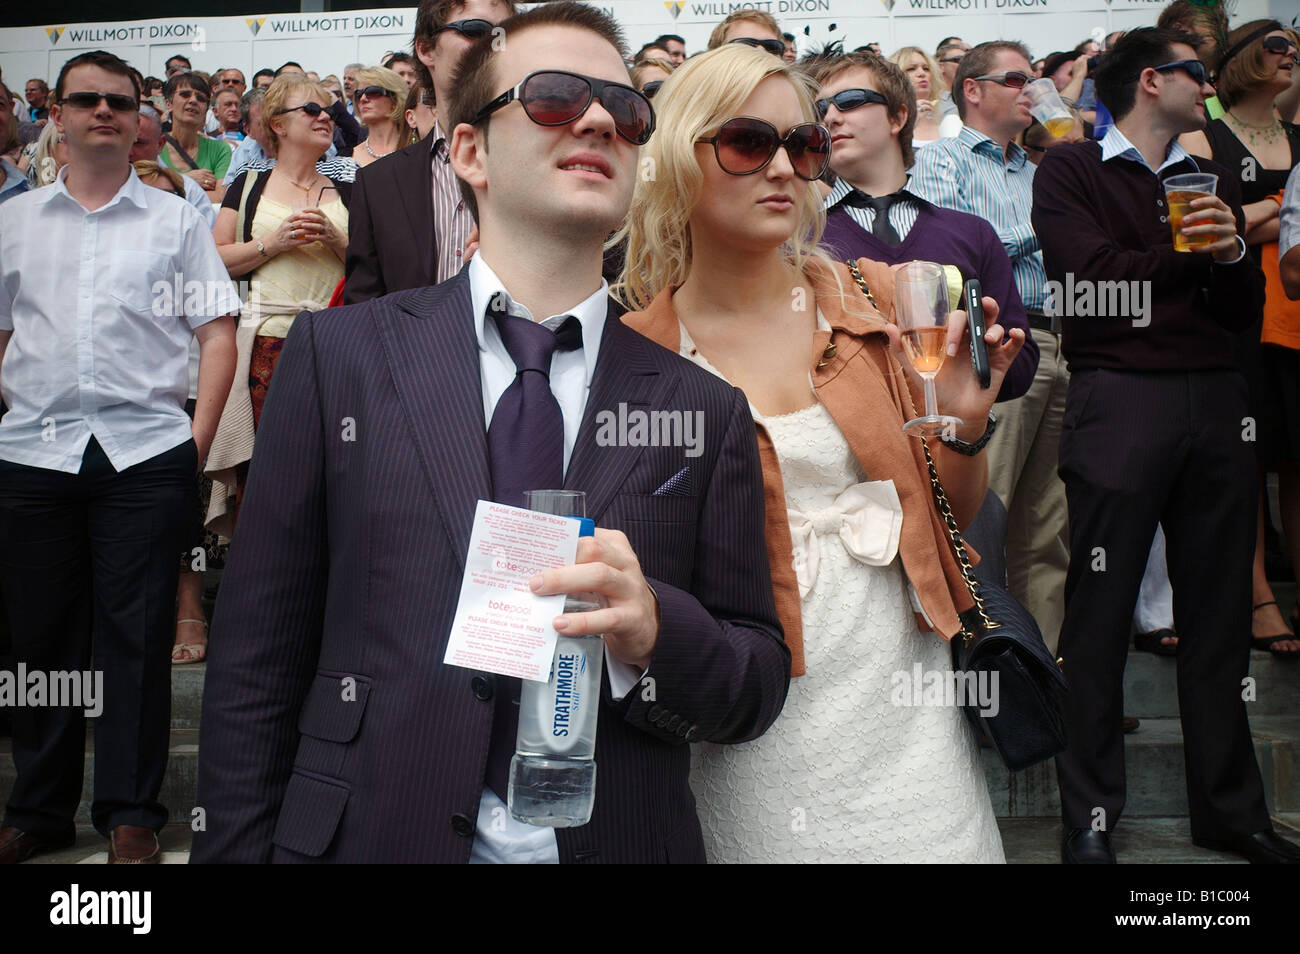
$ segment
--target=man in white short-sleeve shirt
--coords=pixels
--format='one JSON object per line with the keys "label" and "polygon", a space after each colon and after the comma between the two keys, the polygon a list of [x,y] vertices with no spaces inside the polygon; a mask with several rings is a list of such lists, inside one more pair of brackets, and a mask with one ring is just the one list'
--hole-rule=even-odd
{"label": "man in white short-sleeve shirt", "polygon": [[[142,183],[127,160],[138,128],[139,89],[125,61],[98,50],[76,56],[60,72],[50,119],[65,136],[70,160],[55,183],[0,206],[0,392],[8,409],[0,421],[0,572],[17,667],[45,675],[50,692],[13,709],[13,754],[17,775],[0,828],[0,863],[20,862],[36,852],[71,844],[82,786],[85,715],[95,719],[95,780],[91,816],[96,829],[110,839],[109,862],[156,862],[160,857],[155,834],[169,817],[158,799],[167,759],[174,604],[182,546],[196,516],[196,472],[207,452],[235,371],[234,321],[239,302],[206,224],[192,204]],[[193,422],[185,414],[190,339],[200,344],[199,390]]]}

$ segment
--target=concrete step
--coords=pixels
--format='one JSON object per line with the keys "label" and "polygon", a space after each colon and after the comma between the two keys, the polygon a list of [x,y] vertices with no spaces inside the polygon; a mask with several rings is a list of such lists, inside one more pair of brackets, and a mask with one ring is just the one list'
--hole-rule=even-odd
{"label": "concrete step", "polygon": [[176,729],[197,729],[199,725],[206,668],[206,663],[195,663],[172,667],[172,687],[171,728]]}
{"label": "concrete step", "polygon": [[[1185,817],[1149,817],[1131,818],[1126,816],[1113,834],[1113,844],[1120,864],[1247,864],[1245,860],[1235,855],[1196,847],[1191,842],[1189,820]],[[1053,818],[998,818],[1005,856],[1009,864],[1060,864],[1060,820]],[[1296,826],[1296,815],[1273,816],[1274,827],[1278,834],[1300,844],[1300,830]]]}
{"label": "concrete step", "polygon": [[[1144,719],[1176,717],[1179,713],[1175,657],[1164,657],[1134,650],[1128,654],[1124,682],[1124,713]],[[1266,652],[1251,651],[1249,675],[1254,682],[1254,699],[1247,700],[1247,710],[1252,722],[1258,716],[1300,714],[1300,660],[1278,660]]]}
{"label": "concrete step", "polygon": [[[1127,796],[1123,817],[1185,816],[1188,812],[1184,772],[1182,729],[1177,718],[1143,718],[1139,731],[1125,737]],[[1300,811],[1300,715],[1282,716],[1252,716],[1251,729],[1270,812]],[[1017,773],[1007,771],[992,748],[984,748],[981,753],[994,810],[999,817],[1040,817],[1059,818],[1060,805],[1054,761],[1044,762]]]}
{"label": "concrete step", "polygon": [[[195,800],[198,763],[198,729],[173,729],[171,733],[168,764],[159,799],[170,811],[169,822],[189,824]],[[93,737],[88,731],[84,767],[82,797],[76,816],[77,823],[89,825],[94,773]],[[0,738],[0,801],[6,799],[17,777],[12,758],[12,738]]]}
{"label": "concrete step", "polygon": [[[1184,817],[1143,817],[1124,820],[1115,833],[1114,841],[1119,861],[1125,864],[1246,864],[1244,860],[1233,855],[1199,848],[1191,844],[1188,820]],[[1059,864],[1060,825],[1055,818],[1000,818],[998,821],[1007,862],[1013,864]],[[105,839],[88,826],[80,826],[75,846],[60,851],[33,857],[26,864],[103,864],[108,857]],[[193,835],[189,824],[168,824],[158,835],[164,864],[187,863]],[[1284,813],[1273,818],[1274,828],[1284,837],[1300,843],[1300,813]]]}

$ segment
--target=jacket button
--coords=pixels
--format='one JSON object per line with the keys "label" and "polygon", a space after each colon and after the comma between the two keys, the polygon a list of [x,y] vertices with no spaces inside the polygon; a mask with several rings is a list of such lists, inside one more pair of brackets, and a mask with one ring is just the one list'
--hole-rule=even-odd
{"label": "jacket button", "polygon": [[676,734],[684,740],[691,728],[688,723],[683,722],[677,727]]}
{"label": "jacket button", "polygon": [[656,725],[661,728],[665,728],[668,724],[670,720],[670,713],[664,712],[656,721]]}
{"label": "jacket button", "polygon": [[663,712],[662,707],[657,704],[653,704],[649,709],[647,713],[647,719],[652,722],[656,722]]}
{"label": "jacket button", "polygon": [[471,682],[472,690],[476,698],[481,701],[487,701],[491,699],[493,695],[493,687],[491,679],[481,676],[475,676]]}
{"label": "jacket button", "polygon": [[675,732],[683,719],[678,715],[673,715],[668,721],[665,727],[669,732]]}
{"label": "jacket button", "polygon": [[475,828],[475,824],[468,816],[463,813],[457,812],[452,815],[450,820],[454,831],[459,835],[465,837],[470,837],[474,834]]}
{"label": "jacket button", "polygon": [[698,736],[698,727],[694,725],[691,725],[683,737],[686,742],[694,742]]}
{"label": "jacket button", "polygon": [[1160,216],[1160,222],[1164,223],[1168,221],[1166,216]]}
{"label": "jacket button", "polygon": [[829,344],[825,349],[822,358],[829,359],[834,357],[837,351],[837,346],[834,344]]}

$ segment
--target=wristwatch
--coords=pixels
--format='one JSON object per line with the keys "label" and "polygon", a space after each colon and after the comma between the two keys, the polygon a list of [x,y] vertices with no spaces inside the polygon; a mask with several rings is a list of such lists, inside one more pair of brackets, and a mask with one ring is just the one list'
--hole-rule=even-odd
{"label": "wristwatch", "polygon": [[944,445],[956,452],[968,456],[974,456],[984,449],[994,433],[998,423],[995,414],[990,410],[986,431],[975,443],[969,443],[962,441],[954,436],[941,435],[941,439]]}
{"label": "wristwatch", "polygon": [[269,255],[265,248],[262,240],[258,238],[256,245],[258,252],[264,257],[270,258]]}

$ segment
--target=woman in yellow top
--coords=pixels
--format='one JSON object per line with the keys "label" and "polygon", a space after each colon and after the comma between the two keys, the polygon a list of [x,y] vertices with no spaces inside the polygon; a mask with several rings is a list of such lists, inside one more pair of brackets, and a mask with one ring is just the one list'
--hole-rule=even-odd
{"label": "woman in yellow top", "polygon": [[347,243],[349,184],[332,180],[317,172],[315,163],[331,144],[334,124],[325,109],[332,100],[323,87],[301,75],[285,72],[270,85],[263,101],[262,122],[278,160],[270,172],[242,174],[232,182],[214,228],[214,239],[231,276],[251,280],[237,335],[239,361],[234,384],[205,468],[214,479],[214,494],[208,510],[208,526],[228,537],[233,531],[235,512],[230,500],[242,483],[237,474],[251,457],[254,433],[276,360],[297,313],[324,309],[342,276]]}
{"label": "woman in yellow top", "polygon": [[[659,126],[641,161],[656,174],[640,178],[628,216],[626,269],[616,290],[633,309],[625,323],[743,389],[751,402],[763,465],[769,554],[776,602],[792,652],[794,676],[782,716],[762,738],[738,746],[699,746],[694,783],[710,861],[1003,861],[1002,848],[974,740],[960,708],[912,697],[915,667],[925,676],[951,670],[947,643],[970,603],[935,508],[920,443],[901,429],[920,401],[917,377],[900,366],[898,332],[860,292],[846,269],[814,251],[826,219],[813,180],[825,169],[831,135],[817,120],[808,81],[765,51],[730,44],[688,61],[667,80],[655,100]],[[969,422],[955,436],[972,444],[981,437],[1001,379],[1024,339],[1018,331],[1002,346],[995,302],[985,298],[992,381],[985,391],[962,359],[946,361],[937,381],[940,410]],[[968,522],[985,494],[987,474],[984,457],[960,454],[935,440],[935,461],[960,524]],[[892,306],[892,271],[863,259],[860,265],[886,315]],[[950,354],[966,353],[965,314],[956,311],[947,340]],[[918,629],[918,610],[930,628]]]}

